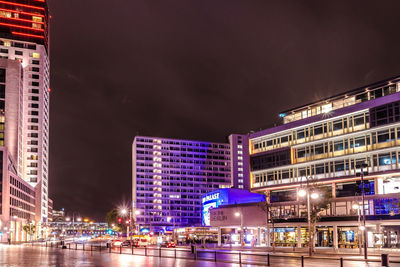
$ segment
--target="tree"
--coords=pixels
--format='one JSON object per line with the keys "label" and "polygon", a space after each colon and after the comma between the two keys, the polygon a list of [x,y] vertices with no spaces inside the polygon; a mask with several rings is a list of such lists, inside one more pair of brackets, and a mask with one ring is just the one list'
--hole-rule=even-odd
{"label": "tree", "polygon": [[30,236],[35,234],[36,230],[36,226],[33,224],[27,224],[23,226],[23,229],[27,234],[28,235]]}
{"label": "tree", "polygon": [[115,208],[108,212],[106,216],[106,221],[109,227],[113,227],[111,226],[114,225],[116,231],[121,232],[126,231],[126,227],[125,220],[122,220],[122,218],[119,214],[119,213],[118,209]]}
{"label": "tree", "polygon": [[[314,200],[310,201],[310,213],[311,229],[309,229],[309,246],[311,246],[311,251],[315,252],[314,251],[314,247],[316,230],[316,225],[319,221],[321,217],[321,213],[325,211],[330,208],[330,204],[332,197],[332,190],[328,187],[318,187],[316,183],[308,185],[309,192],[319,192],[319,198]],[[302,202],[306,202],[305,198]]]}
{"label": "tree", "polygon": [[[267,215],[267,224],[272,224],[272,246],[274,252],[275,250],[275,233],[274,220],[271,209],[270,202],[270,192],[268,191],[266,192],[265,193],[266,197],[265,204],[263,208]],[[270,232],[266,234],[268,234],[270,238],[271,237],[271,233]],[[267,246],[269,245],[268,243]]]}

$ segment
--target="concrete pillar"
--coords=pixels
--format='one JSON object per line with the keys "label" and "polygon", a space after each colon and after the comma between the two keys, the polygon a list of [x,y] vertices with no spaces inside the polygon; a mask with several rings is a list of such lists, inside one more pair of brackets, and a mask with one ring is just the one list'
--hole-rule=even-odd
{"label": "concrete pillar", "polygon": [[261,228],[257,228],[257,241],[256,245],[259,246],[261,245]]}
{"label": "concrete pillar", "polygon": [[377,223],[379,224],[376,224],[376,228],[375,232],[377,233],[381,233],[381,226],[380,228],[381,224]]}
{"label": "concrete pillar", "polygon": [[218,227],[218,247],[220,247],[222,242],[221,243],[222,239],[222,231],[221,227]]}
{"label": "concrete pillar", "polygon": [[333,247],[336,252],[338,249],[338,229],[337,225],[333,225]]}
{"label": "concrete pillar", "polygon": [[301,248],[302,239],[301,236],[301,226],[298,226],[297,229],[297,247],[300,248]]}

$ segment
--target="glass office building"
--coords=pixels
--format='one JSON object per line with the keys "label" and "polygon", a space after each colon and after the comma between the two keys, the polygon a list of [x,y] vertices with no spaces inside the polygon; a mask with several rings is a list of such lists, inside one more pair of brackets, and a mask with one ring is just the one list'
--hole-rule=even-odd
{"label": "glass office building", "polygon": [[[249,134],[250,175],[251,191],[268,194],[271,210],[271,215],[276,221],[276,225],[284,228],[296,224],[296,235],[301,237],[301,228],[308,225],[304,222],[306,214],[306,207],[297,194],[300,187],[304,187],[307,181],[331,196],[331,204],[329,209],[325,211],[319,224],[321,228],[315,241],[317,246],[350,247],[358,247],[358,215],[361,211],[352,209],[355,203],[364,209],[367,219],[368,245],[372,247],[396,247],[400,240],[400,230],[394,225],[400,225],[399,203],[400,193],[400,76],[350,91],[312,103],[285,111],[278,115],[283,119],[283,124],[272,128]],[[364,207],[361,202],[360,168],[361,164],[367,164],[364,173],[366,201]],[[304,243],[304,239],[293,236],[300,247]]]}

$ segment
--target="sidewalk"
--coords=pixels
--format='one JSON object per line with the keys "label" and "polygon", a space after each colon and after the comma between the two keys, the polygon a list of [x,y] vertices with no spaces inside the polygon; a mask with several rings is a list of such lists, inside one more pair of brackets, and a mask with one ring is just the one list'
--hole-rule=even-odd
{"label": "sidewalk", "polygon": [[[363,258],[360,254],[359,249],[339,249],[335,252],[332,248],[315,248],[313,255],[318,256],[351,256]],[[236,246],[224,246],[220,247],[214,246],[207,246],[203,248],[197,245],[198,249],[221,250],[227,250],[249,252],[271,252],[274,250],[270,247],[252,247],[248,246],[244,247]],[[273,254],[280,254],[290,256],[302,256],[300,255],[308,256],[308,248],[297,248],[293,249],[293,247],[276,247]],[[389,254],[390,258],[396,259],[400,260],[400,249],[390,249],[386,248],[384,249],[380,249],[368,248],[368,256],[375,257],[379,257],[383,254]],[[190,249],[190,246],[177,246],[177,247]]]}

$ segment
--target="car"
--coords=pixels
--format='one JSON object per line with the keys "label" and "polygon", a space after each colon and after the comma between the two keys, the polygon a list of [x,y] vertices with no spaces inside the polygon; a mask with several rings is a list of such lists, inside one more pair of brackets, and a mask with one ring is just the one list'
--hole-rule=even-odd
{"label": "car", "polygon": [[135,246],[134,243],[134,241],[130,240],[126,240],[120,244],[124,247],[128,247]]}
{"label": "car", "polygon": [[122,245],[122,241],[120,240],[114,240],[111,242],[112,246],[117,247],[121,246]]}
{"label": "car", "polygon": [[165,241],[161,243],[160,246],[161,247],[171,248],[175,248],[176,246],[174,242],[166,241]]}

